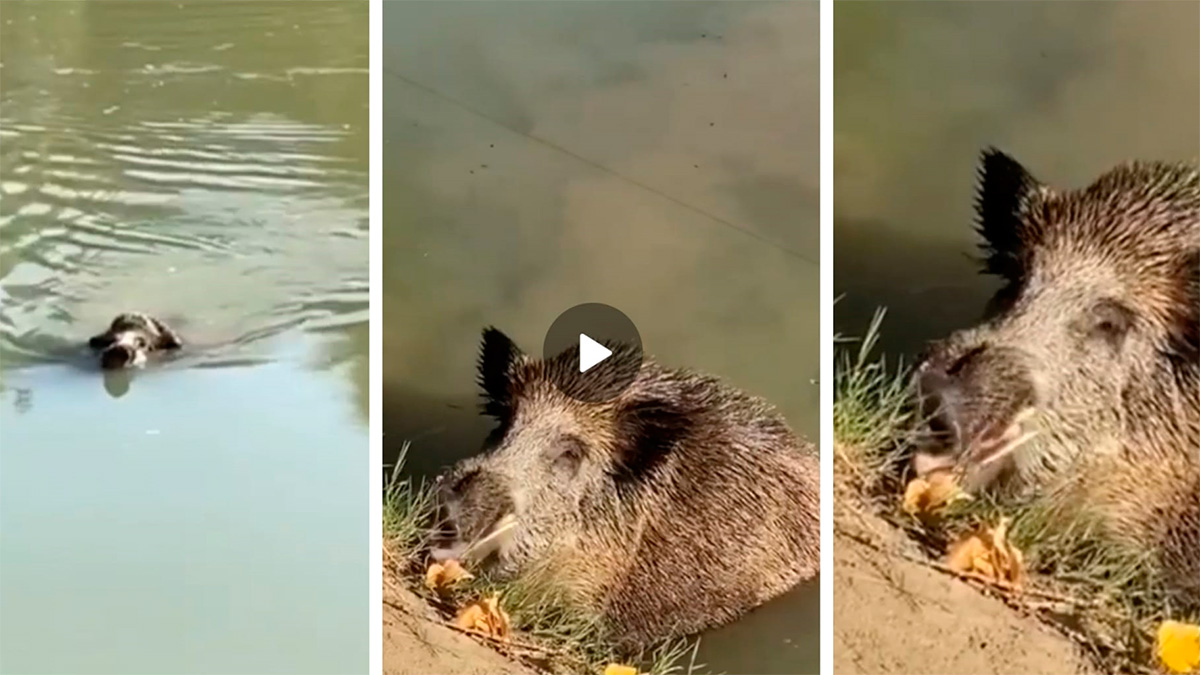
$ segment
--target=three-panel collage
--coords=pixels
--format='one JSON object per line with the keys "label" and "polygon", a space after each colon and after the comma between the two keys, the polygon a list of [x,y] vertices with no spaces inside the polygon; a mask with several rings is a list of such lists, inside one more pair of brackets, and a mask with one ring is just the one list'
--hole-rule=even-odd
{"label": "three-panel collage", "polygon": [[1200,0],[0,0],[0,675],[1200,675]]}

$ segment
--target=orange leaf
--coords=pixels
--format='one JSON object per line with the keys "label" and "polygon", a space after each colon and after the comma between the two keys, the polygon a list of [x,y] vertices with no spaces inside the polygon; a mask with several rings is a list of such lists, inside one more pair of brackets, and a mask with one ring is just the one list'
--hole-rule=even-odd
{"label": "orange leaf", "polygon": [[911,515],[918,517],[931,515],[948,505],[954,502],[968,497],[958,485],[952,472],[947,471],[939,471],[924,477],[913,479],[906,487],[903,503],[903,509]]}
{"label": "orange leaf", "polygon": [[949,568],[959,572],[976,574],[994,581],[1020,585],[1023,574],[1023,554],[1007,540],[1008,519],[1004,519],[995,527],[982,527],[966,534],[949,547],[946,563]]}
{"label": "orange leaf", "polygon": [[444,592],[458,582],[473,579],[473,575],[466,571],[458,561],[452,559],[442,563],[432,563],[428,568],[426,573],[425,584],[428,588],[437,592]]}
{"label": "orange leaf", "polygon": [[458,627],[465,630],[478,632],[502,640],[507,639],[510,631],[510,620],[508,615],[499,605],[498,595],[492,596],[472,603],[462,608],[457,615],[455,622]]}
{"label": "orange leaf", "polygon": [[1156,643],[1156,652],[1159,659],[1170,673],[1192,673],[1200,670],[1200,626],[1173,621],[1164,621],[1159,627]]}

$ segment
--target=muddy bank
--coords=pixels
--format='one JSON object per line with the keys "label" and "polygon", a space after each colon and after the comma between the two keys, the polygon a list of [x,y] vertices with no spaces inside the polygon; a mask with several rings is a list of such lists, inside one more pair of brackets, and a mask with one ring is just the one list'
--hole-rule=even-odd
{"label": "muddy bank", "polygon": [[437,613],[423,600],[404,587],[386,571],[383,595],[383,623],[382,642],[384,675],[426,675],[432,673],[451,675],[533,675],[538,672],[511,660],[468,636],[443,625]]}
{"label": "muddy bank", "polygon": [[878,675],[891,673],[972,674],[1089,675],[1096,673],[1073,642],[1032,616],[1023,615],[999,600],[983,594],[962,581],[902,556],[921,554],[903,533],[887,522],[847,503],[849,497],[839,497],[835,507],[834,565],[834,672],[840,675]]}

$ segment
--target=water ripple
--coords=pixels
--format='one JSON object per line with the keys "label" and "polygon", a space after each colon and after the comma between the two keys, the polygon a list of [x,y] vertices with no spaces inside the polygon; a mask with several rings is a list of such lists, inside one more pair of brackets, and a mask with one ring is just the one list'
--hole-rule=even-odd
{"label": "water ripple", "polygon": [[[32,82],[24,69],[19,84],[7,90],[0,120],[0,358],[7,365],[58,360],[119,311],[134,310],[192,318],[199,342],[224,347],[208,350],[200,365],[245,364],[265,359],[258,347],[292,331],[323,332],[349,329],[367,321],[366,144],[354,125],[245,110],[210,110],[201,116],[137,115],[137,100],[79,107],[51,80]],[[151,74],[169,84],[180,78],[241,76],[248,72],[202,62],[169,59],[141,65],[121,76],[131,83]],[[46,68],[45,76],[93,90],[114,75],[112,70],[61,64]],[[366,68],[294,68],[257,74],[335,82],[360,79]],[[127,42],[123,48],[153,53],[157,46]],[[257,85],[264,89],[295,86],[270,82]],[[234,53],[236,44],[214,53]]]}

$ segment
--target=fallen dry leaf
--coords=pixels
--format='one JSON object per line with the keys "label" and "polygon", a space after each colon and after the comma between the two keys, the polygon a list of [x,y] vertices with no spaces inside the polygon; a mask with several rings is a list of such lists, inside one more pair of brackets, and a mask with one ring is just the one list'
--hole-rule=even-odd
{"label": "fallen dry leaf", "polygon": [[426,573],[425,584],[428,588],[437,592],[446,591],[458,582],[473,579],[473,575],[466,571],[457,560],[450,559],[443,563],[432,563],[428,568]]}
{"label": "fallen dry leaf", "polygon": [[638,669],[630,666],[612,663],[610,663],[605,668],[602,675],[638,675]]}
{"label": "fallen dry leaf", "polygon": [[946,563],[948,567],[958,572],[977,574],[992,580],[1016,585],[1020,583],[1023,575],[1023,554],[1007,540],[1008,519],[1003,519],[996,527],[982,527],[966,534],[949,547]]}
{"label": "fallen dry leaf", "polygon": [[1200,626],[1174,621],[1165,621],[1160,625],[1157,636],[1156,652],[1159,659],[1170,673],[1192,673],[1200,670]]}
{"label": "fallen dry leaf", "polygon": [[458,627],[467,630],[479,632],[494,638],[503,640],[508,638],[510,630],[510,619],[506,612],[500,608],[498,594],[472,603],[464,607],[458,612],[455,622]]}
{"label": "fallen dry leaf", "polygon": [[917,478],[909,482],[906,488],[903,500],[903,508],[905,512],[917,517],[931,515],[942,508],[956,501],[968,498],[958,485],[952,472],[946,471],[940,471],[923,478]]}

